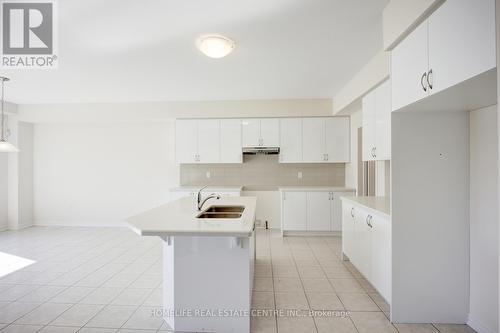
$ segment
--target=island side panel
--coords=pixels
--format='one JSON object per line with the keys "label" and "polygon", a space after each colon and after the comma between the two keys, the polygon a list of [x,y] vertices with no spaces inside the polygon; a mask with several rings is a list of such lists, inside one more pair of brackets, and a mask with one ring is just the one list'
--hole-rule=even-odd
{"label": "island side panel", "polygon": [[[243,315],[239,316],[229,313],[233,311],[250,311],[251,299],[250,287],[253,280],[252,259],[254,250],[251,245],[249,237],[239,238],[239,244],[236,237],[192,237],[176,236],[171,238],[171,243],[164,242],[164,290],[166,313],[174,309],[177,313],[192,312],[187,316],[166,316],[165,319],[172,329],[191,332],[210,331],[217,331],[250,332],[250,318]],[[227,311],[222,314],[218,311]]]}

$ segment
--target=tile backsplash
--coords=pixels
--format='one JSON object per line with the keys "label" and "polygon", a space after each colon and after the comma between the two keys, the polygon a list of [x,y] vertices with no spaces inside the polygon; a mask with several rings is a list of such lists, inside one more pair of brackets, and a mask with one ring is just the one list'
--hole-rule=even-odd
{"label": "tile backsplash", "polygon": [[[280,164],[278,161],[278,155],[244,155],[244,164],[211,164],[181,165],[180,170],[180,185],[184,186],[209,184],[216,185],[241,185],[250,189],[254,188],[260,190],[277,188],[279,186],[345,186],[345,166],[343,163],[335,164]],[[299,172],[302,173],[302,179],[298,177]],[[208,173],[211,178],[206,178]]]}

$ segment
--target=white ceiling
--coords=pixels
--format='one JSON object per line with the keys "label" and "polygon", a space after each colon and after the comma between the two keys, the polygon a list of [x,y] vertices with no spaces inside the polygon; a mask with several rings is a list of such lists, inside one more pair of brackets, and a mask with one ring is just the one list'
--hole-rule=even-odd
{"label": "white ceiling", "polygon": [[[204,100],[311,98],[331,98],[364,64],[382,48],[382,9],[389,0],[120,0],[58,0],[59,68],[54,70],[10,70],[1,72],[11,78],[6,93],[8,100],[17,103],[125,102],[133,101]],[[219,33],[234,39],[238,44],[237,49],[224,59],[211,59],[201,54],[195,47],[195,38],[205,33]]]}

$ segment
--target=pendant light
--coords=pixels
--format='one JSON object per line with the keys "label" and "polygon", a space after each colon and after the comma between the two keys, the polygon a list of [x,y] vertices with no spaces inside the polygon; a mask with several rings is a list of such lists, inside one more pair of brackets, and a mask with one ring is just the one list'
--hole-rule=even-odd
{"label": "pendant light", "polygon": [[12,144],[7,141],[6,136],[5,113],[4,87],[4,83],[10,80],[6,77],[0,77],[1,85],[1,126],[0,149],[0,153],[18,152],[19,150]]}

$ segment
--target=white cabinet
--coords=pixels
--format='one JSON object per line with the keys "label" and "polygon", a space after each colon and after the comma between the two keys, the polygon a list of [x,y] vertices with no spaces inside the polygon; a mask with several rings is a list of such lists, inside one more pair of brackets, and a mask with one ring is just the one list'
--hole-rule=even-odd
{"label": "white cabinet", "polygon": [[302,118],[284,118],[280,120],[280,152],[279,159],[280,163],[298,163],[302,162]]}
{"label": "white cabinet", "polygon": [[397,110],[413,102],[424,98],[427,94],[427,86],[426,77],[428,69],[428,29],[427,22],[424,22],[411,33],[392,50],[391,57],[392,102],[392,110]]}
{"label": "white cabinet", "polygon": [[200,119],[186,120],[182,119],[176,121],[176,159],[177,163],[182,164],[205,163],[205,164],[218,163],[242,163],[241,128],[241,121],[238,119]]}
{"label": "white cabinet", "polygon": [[358,204],[354,204],[349,201],[342,200],[342,252],[360,272],[375,288],[384,298],[387,302],[391,302],[391,271],[392,273],[391,260],[392,255],[391,248],[391,228],[390,219],[384,216],[380,216],[363,206]]}
{"label": "white cabinet", "polygon": [[306,192],[282,192],[282,230],[299,231],[306,231],[306,221],[307,217],[306,208]]}
{"label": "white cabinet", "polygon": [[311,190],[307,191],[293,190],[281,190],[282,200],[282,233],[289,231],[326,232],[332,232],[341,231],[342,227],[342,205],[340,200],[340,196],[350,196],[354,195],[354,191],[348,190],[341,192],[337,192],[325,190]]}
{"label": "white cabinet", "polygon": [[303,142],[303,162],[313,163],[326,162],[325,153],[326,155],[325,148],[326,141],[325,132],[325,118],[304,118],[302,122]]}
{"label": "white cabinet", "polygon": [[326,118],[325,123],[326,148],[325,148],[326,158],[328,162],[333,162],[338,163],[342,162],[346,163],[350,162],[350,119],[347,117],[337,117],[333,118]]}
{"label": "white cabinet", "polygon": [[306,229],[309,231],[331,231],[331,218],[332,206],[331,208],[332,192],[307,192],[307,218],[306,222],[307,226]]}
{"label": "white cabinet", "polygon": [[363,97],[362,101],[363,123],[363,161],[380,160],[389,160],[391,157],[391,84],[389,80],[383,83],[378,87]]}
{"label": "white cabinet", "polygon": [[303,162],[308,163],[344,163],[350,161],[350,125],[348,117],[332,117],[328,118],[303,118],[302,123],[302,130]]}
{"label": "white cabinet", "polygon": [[495,0],[447,0],[444,4],[394,48],[391,55],[392,101],[392,109],[397,110],[430,95],[446,89],[489,70],[496,66],[495,18]]}
{"label": "white cabinet", "polygon": [[220,121],[216,119],[214,120],[197,120],[198,132],[198,163],[220,163],[220,145],[219,141],[220,137],[219,130],[220,132]]}
{"label": "white cabinet", "polygon": [[391,249],[391,230],[389,221],[383,219],[377,216],[370,215],[369,220],[371,226],[370,234],[371,232],[370,249],[371,256],[370,279],[372,284],[387,300],[391,299]]}
{"label": "white cabinet", "polygon": [[262,146],[267,147],[279,147],[280,145],[279,123],[279,119],[271,118],[265,118],[261,120],[261,130],[260,132],[261,136],[261,140]]}
{"label": "white cabinet", "polygon": [[257,119],[259,118],[252,118],[248,119],[242,119],[242,132],[243,147],[279,147],[279,119],[269,118]]}
{"label": "white cabinet", "polygon": [[241,120],[237,119],[221,119],[220,122],[220,163],[242,163],[242,139]]}
{"label": "white cabinet", "polygon": [[495,0],[448,0],[431,15],[428,20],[429,38],[429,71],[431,71],[431,80],[433,84],[432,92],[438,92],[486,71],[496,66],[495,17]]}

